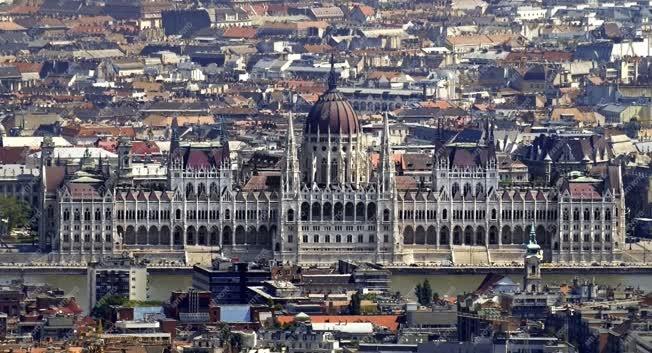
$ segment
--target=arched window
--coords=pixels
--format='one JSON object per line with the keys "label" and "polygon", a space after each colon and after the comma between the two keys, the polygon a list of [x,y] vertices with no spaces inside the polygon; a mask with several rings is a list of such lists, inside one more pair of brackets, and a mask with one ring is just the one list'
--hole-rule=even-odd
{"label": "arched window", "polygon": [[573,213],[573,220],[575,221],[579,221],[580,219],[580,212],[578,208],[574,208]]}
{"label": "arched window", "polygon": [[347,243],[351,243],[353,242],[353,238],[352,235],[347,235]]}
{"label": "arched window", "polygon": [[313,242],[315,243],[319,243],[319,235],[314,235],[313,238]]}
{"label": "arched window", "polygon": [[177,209],[175,213],[176,219],[179,220],[181,219],[181,210],[179,209]]}
{"label": "arched window", "polygon": [[492,209],[491,214],[491,219],[494,220],[496,219],[497,215],[497,211],[496,209]]}
{"label": "arched window", "polygon": [[445,220],[447,219],[447,209],[443,209],[442,214],[442,219]]}
{"label": "arched window", "polygon": [[336,235],[336,239],[335,242],[337,243],[341,243],[341,235]]}
{"label": "arched window", "polygon": [[210,194],[213,195],[218,195],[218,191],[217,184],[215,183],[211,183],[210,186]]}
{"label": "arched window", "polygon": [[[289,209],[287,213],[287,221],[289,222],[293,222],[294,220],[294,211],[293,209]],[[228,217],[227,218],[228,220]]]}
{"label": "arched window", "polygon": [[460,190],[459,184],[457,183],[453,183],[451,191],[451,195],[453,195],[457,194]]}
{"label": "arched window", "polygon": [[309,219],[310,213],[310,207],[309,203],[305,202],[301,204],[301,219],[302,221],[306,221]]}
{"label": "arched window", "polygon": [[585,222],[590,220],[590,212],[588,208],[585,208],[583,217]]}
{"label": "arched window", "polygon": [[605,219],[606,221],[610,221],[611,219],[611,210],[609,209],[605,209]]}
{"label": "arched window", "polygon": [[385,222],[389,222],[390,218],[390,213],[389,209],[384,209],[383,214],[383,221]]}
{"label": "arched window", "polygon": [[463,195],[470,195],[472,192],[472,187],[470,183],[465,183],[464,186],[464,191]]}
{"label": "arched window", "polygon": [[476,195],[478,195],[484,192],[484,189],[482,184],[481,183],[477,183],[475,191]]}

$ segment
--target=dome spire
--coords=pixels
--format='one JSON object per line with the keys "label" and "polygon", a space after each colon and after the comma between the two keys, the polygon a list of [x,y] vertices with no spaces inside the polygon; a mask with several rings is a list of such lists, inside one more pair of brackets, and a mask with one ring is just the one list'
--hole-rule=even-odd
{"label": "dome spire", "polygon": [[335,63],[334,58],[334,54],[331,53],[330,62],[330,68],[328,84],[328,89],[329,91],[333,91],[337,89],[337,77],[334,66]]}

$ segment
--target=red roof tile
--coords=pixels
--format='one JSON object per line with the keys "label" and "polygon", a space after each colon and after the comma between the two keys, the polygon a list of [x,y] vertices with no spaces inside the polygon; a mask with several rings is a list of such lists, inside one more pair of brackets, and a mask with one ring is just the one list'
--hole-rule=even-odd
{"label": "red roof tile", "polygon": [[192,169],[210,169],[211,163],[210,165],[209,159],[205,152],[197,150],[192,150],[189,154],[187,160],[186,167]]}
{"label": "red roof tile", "polygon": [[156,154],[160,153],[160,149],[157,144],[153,143],[149,141],[133,141],[132,144],[131,153],[135,155],[139,155]]}
{"label": "red roof tile", "polygon": [[569,189],[571,196],[575,198],[590,199],[601,199],[601,195],[598,191],[598,185],[591,183],[581,183],[569,182]]}
{"label": "red roof tile", "polygon": [[233,38],[252,39],[256,38],[256,34],[257,32],[256,28],[247,26],[248,27],[230,27],[224,30],[223,37],[228,38]]}
{"label": "red roof tile", "polygon": [[29,154],[30,150],[28,147],[0,147],[0,164],[25,164],[25,157]]}
{"label": "red roof tile", "polygon": [[47,192],[53,192],[57,190],[62,184],[64,180],[65,176],[65,167],[61,166],[54,166],[50,167],[46,167],[45,172],[45,184]]}

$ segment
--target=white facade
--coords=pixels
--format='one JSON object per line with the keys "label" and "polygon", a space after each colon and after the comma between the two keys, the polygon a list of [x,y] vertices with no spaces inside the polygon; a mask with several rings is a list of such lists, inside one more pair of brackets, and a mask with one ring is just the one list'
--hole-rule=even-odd
{"label": "white facade", "polygon": [[[234,177],[228,144],[181,144],[174,133],[167,168],[167,180],[151,180],[158,186],[134,185],[129,142],[124,140],[118,145],[118,173],[81,171],[59,188],[55,200],[47,199],[42,206],[57,215],[56,226],[42,232],[42,242],[61,261],[97,259],[107,254],[126,251],[181,253],[198,249],[211,249],[244,261],[274,259],[287,263],[327,266],[341,259],[399,265],[414,264],[481,264],[523,262],[524,242],[532,227],[545,262],[583,263],[620,261],[624,240],[624,196],[620,167],[608,167],[608,176],[603,180],[584,178],[561,180],[556,187],[501,183],[494,145],[493,130],[486,124],[481,141],[472,142],[438,141],[433,158],[432,176],[427,184],[407,175],[396,175],[387,117],[384,122],[378,164],[373,166],[369,157],[373,151],[360,127],[353,109],[336,89],[332,77],[329,91],[323,95],[309,114],[300,146],[295,140],[294,123],[290,118],[281,176],[254,175],[248,180],[239,181]],[[43,148],[43,166],[52,164],[51,149]],[[545,172],[549,178],[551,165],[547,162]]]}

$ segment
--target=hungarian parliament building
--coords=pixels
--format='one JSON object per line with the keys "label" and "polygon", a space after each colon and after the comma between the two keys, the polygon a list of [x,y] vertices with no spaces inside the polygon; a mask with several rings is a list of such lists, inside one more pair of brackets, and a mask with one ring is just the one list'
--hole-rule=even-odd
{"label": "hungarian parliament building", "polygon": [[551,157],[541,158],[540,169],[545,182],[512,183],[502,180],[493,128],[488,122],[480,129],[481,137],[473,142],[453,136],[437,139],[428,155],[428,178],[421,179],[399,172],[391,142],[388,118],[384,118],[380,147],[369,146],[355,111],[338,91],[334,78],[310,111],[300,133],[289,115],[285,151],[278,169],[251,173],[246,179],[239,177],[226,142],[184,142],[176,125],[171,128],[170,155],[159,165],[148,165],[148,169],[162,171],[144,179],[131,155],[132,142],[123,138],[117,144],[117,163],[83,160],[75,168],[58,165],[53,142],[45,138],[40,156],[43,192],[40,201],[40,244],[54,261],[92,261],[111,254],[126,252],[183,256],[195,252],[206,252],[243,261],[277,261],[290,264],[328,266],[342,259],[396,266],[417,265],[511,264],[522,261],[528,236],[533,228],[546,263],[596,263],[620,261],[624,246],[625,227],[624,196],[621,167],[605,165],[600,177],[569,173],[554,176]]}

